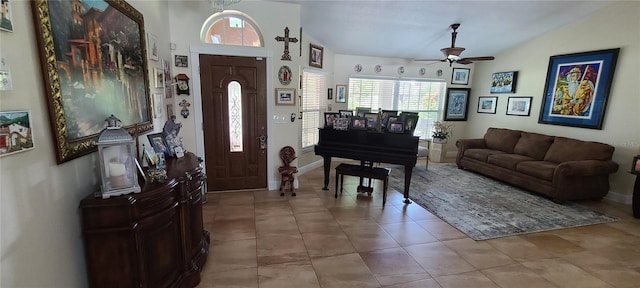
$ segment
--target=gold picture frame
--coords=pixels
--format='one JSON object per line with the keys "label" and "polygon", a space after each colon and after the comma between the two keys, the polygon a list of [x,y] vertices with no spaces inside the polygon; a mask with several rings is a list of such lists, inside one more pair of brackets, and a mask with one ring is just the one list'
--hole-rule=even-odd
{"label": "gold picture frame", "polygon": [[[114,0],[83,2],[85,6],[73,1],[59,1],[37,0],[32,2],[32,9],[49,113],[50,123],[52,128],[57,164],[97,151],[95,144],[99,132],[106,126],[104,120],[112,114],[121,120],[124,128],[134,136],[152,129],[148,66],[143,15],[124,0]],[[77,23],[74,19],[82,19],[82,23]]]}

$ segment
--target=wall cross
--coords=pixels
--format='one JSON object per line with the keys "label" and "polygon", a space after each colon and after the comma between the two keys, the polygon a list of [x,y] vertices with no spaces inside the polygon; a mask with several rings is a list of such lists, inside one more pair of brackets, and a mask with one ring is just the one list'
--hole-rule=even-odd
{"label": "wall cross", "polygon": [[275,36],[275,40],[279,42],[284,42],[284,51],[281,60],[284,60],[291,61],[291,57],[289,53],[289,43],[297,43],[299,39],[295,38],[290,38],[289,35],[289,31],[290,31],[288,27],[285,27],[285,35],[284,37],[280,36]]}

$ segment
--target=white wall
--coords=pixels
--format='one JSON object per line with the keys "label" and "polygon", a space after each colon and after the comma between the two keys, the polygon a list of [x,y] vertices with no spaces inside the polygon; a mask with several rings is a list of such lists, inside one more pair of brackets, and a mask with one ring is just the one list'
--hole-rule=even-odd
{"label": "white wall", "polygon": [[[267,90],[268,104],[267,126],[268,132],[268,146],[267,150],[268,170],[267,180],[271,189],[277,189],[280,183],[277,168],[282,165],[278,155],[280,149],[285,146],[297,147],[297,154],[302,155],[300,146],[301,120],[296,118],[295,122],[277,123],[273,120],[274,116],[283,116],[289,120],[292,113],[298,114],[298,106],[275,106],[275,88],[296,88],[296,93],[300,93],[298,77],[294,76],[290,84],[286,86],[280,84],[277,77],[279,68],[284,65],[290,66],[293,75],[299,75],[302,69],[308,67],[309,43],[321,46],[325,45],[306,35],[303,29],[302,42],[290,43],[289,48],[292,61],[286,61],[280,60],[284,49],[284,43],[275,40],[275,36],[284,36],[285,27],[290,28],[289,37],[294,37],[300,40],[300,6],[296,4],[258,1],[243,1],[227,8],[244,13],[253,19],[262,33],[266,52],[272,56],[267,60],[271,64],[268,73],[271,89]],[[233,48],[228,49],[214,48],[203,48],[200,39],[201,27],[212,14],[206,1],[169,1],[169,11],[171,19],[175,19],[170,28],[172,43],[176,43],[176,50],[172,51],[172,55],[189,55],[193,51],[200,51],[207,50],[233,54]],[[179,118],[183,125],[181,132],[188,150],[195,151],[204,151],[202,141],[198,141],[197,133],[201,133],[200,125],[195,121],[202,121],[197,117],[190,117],[186,119]],[[192,104],[192,111],[201,110],[199,91],[194,88],[190,96],[183,95],[175,97],[176,104],[184,98]],[[333,52],[325,46],[322,72],[333,71]],[[178,73],[186,73],[193,81],[200,81],[193,71],[198,71],[197,67],[184,68],[172,67],[174,75]],[[305,165],[300,160],[305,158],[301,157],[292,165]],[[245,53],[246,49],[238,48],[238,54]],[[193,83],[192,87],[199,88],[201,83]],[[190,66],[195,59],[190,56]],[[215,155],[202,155],[206,157],[215,157]],[[300,47],[302,47],[302,56],[300,56]]]}
{"label": "white wall", "polygon": [[[11,1],[14,33],[0,31],[0,52],[9,61],[13,80],[13,90],[0,92],[0,111],[30,110],[35,149],[0,158],[0,202],[1,260],[0,287],[87,287],[87,281],[79,211],[78,206],[81,199],[93,193],[99,182],[95,153],[57,165],[56,164],[43,83],[29,1]],[[169,59],[167,30],[169,25],[166,2],[152,1],[126,1],[144,15],[146,30],[158,36],[160,45],[160,56]],[[165,119],[156,119],[156,132],[161,130]],[[149,67],[159,66],[159,62],[150,61]]]}
{"label": "white wall", "polygon": [[[640,143],[640,130],[636,126],[640,121],[640,99],[638,89],[640,70],[640,2],[620,2],[597,12],[584,20],[559,29],[497,55],[494,61],[479,62],[475,68],[469,117],[464,132],[465,137],[481,137],[488,127],[502,127],[600,142],[611,144],[616,148],[613,158],[620,166],[618,172],[610,177],[611,193],[607,197],[620,201],[630,202],[634,176],[628,173],[632,159],[639,151]],[[601,130],[578,128],[537,123],[543,96],[549,56],[614,48],[621,48]],[[502,71],[519,71],[516,94],[489,94],[491,74]],[[527,117],[505,115],[508,96],[533,96],[531,114]],[[479,114],[475,112],[479,96],[498,96],[497,114]]]}

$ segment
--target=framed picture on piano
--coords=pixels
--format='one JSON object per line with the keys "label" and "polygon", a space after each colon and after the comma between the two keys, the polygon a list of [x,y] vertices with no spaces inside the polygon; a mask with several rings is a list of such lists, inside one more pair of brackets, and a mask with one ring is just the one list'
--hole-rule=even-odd
{"label": "framed picture on piano", "polygon": [[355,130],[366,130],[367,128],[367,118],[354,116],[355,117],[351,117],[350,129]]}
{"label": "framed picture on piano", "polygon": [[340,114],[336,112],[326,112],[324,113],[325,121],[324,127],[327,128],[331,128],[331,130],[334,126],[335,120],[338,118],[340,118]]}
{"label": "framed picture on piano", "polygon": [[397,133],[401,134],[404,133],[404,122],[392,121],[390,123],[389,121],[388,132],[391,133]]}
{"label": "framed picture on piano", "polygon": [[350,117],[354,115],[352,110],[339,110],[340,117],[342,118],[346,118]]}
{"label": "framed picture on piano", "polygon": [[377,113],[365,113],[365,117],[367,120],[366,128],[370,130],[374,130],[377,129],[380,115]]}

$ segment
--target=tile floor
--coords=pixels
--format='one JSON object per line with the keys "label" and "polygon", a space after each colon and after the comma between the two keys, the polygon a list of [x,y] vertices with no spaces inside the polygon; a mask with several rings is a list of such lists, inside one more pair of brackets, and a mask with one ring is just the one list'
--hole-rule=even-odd
{"label": "tile floor", "polygon": [[476,242],[414,203],[405,206],[401,193],[390,188],[386,206],[382,207],[380,181],[376,181],[373,197],[355,193],[358,178],[345,176],[345,191],[335,200],[332,179],[329,185],[330,191],[322,191],[322,169],[318,168],[299,177],[300,188],[296,190],[297,197],[281,197],[279,191],[266,191],[219,193],[209,193],[204,208],[204,226],[211,234],[210,250],[199,287],[303,288],[307,287],[340,288],[351,287],[440,288],[463,287],[640,287],[640,219],[632,218],[630,206],[603,201],[583,203],[595,209],[620,218],[618,222],[481,241]]}

